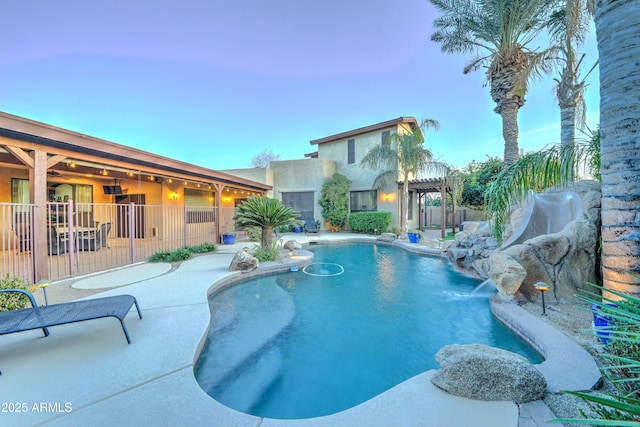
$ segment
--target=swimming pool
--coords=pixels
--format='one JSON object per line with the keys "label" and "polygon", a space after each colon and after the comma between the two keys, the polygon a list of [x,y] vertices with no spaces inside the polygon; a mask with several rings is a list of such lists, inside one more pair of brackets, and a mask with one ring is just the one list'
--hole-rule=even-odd
{"label": "swimming pool", "polygon": [[446,344],[482,343],[521,353],[535,364],[542,360],[538,354],[490,314],[488,297],[474,298],[459,296],[471,292],[482,281],[452,270],[446,260],[412,253],[389,245],[369,244],[316,245],[314,265],[307,269],[262,277],[237,284],[209,297],[212,316],[210,332],[195,369],[196,378],[206,392],[221,403],[243,412],[270,418],[305,418],[331,414],[359,404],[424,371],[438,368],[433,355]]}

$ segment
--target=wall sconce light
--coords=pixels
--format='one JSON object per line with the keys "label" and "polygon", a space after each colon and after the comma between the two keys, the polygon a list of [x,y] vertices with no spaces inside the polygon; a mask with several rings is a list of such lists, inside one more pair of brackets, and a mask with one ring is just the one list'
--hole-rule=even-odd
{"label": "wall sconce light", "polygon": [[107,168],[103,168],[100,172],[101,175],[106,176],[108,175],[108,173],[106,169]]}
{"label": "wall sconce light", "polygon": [[227,196],[223,197],[222,198],[223,203],[230,203],[232,200],[232,198]]}
{"label": "wall sconce light", "polygon": [[169,193],[169,199],[174,200],[179,200],[180,196],[181,195],[177,192],[173,192]]}
{"label": "wall sconce light", "polygon": [[126,176],[133,177],[134,175],[134,173],[130,171],[129,170],[126,174],[128,175]]}
{"label": "wall sconce light", "polygon": [[72,169],[76,167],[76,165],[72,159],[68,164],[69,167],[72,168]]}
{"label": "wall sconce light", "polygon": [[383,193],[382,196],[382,200],[388,202],[392,201],[393,199],[393,194],[391,193]]}

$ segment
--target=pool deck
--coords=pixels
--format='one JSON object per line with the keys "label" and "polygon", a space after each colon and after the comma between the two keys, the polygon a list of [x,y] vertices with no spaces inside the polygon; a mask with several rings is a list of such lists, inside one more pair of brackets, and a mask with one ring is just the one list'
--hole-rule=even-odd
{"label": "pool deck", "polygon": [[[432,385],[429,379],[434,371],[429,371],[408,380],[356,407],[328,416],[299,420],[283,420],[260,418],[235,411],[216,402],[199,387],[193,374],[193,368],[208,328],[210,318],[207,295],[222,286],[248,275],[227,270],[234,254],[253,243],[241,242],[232,245],[221,245],[215,253],[196,256],[173,269],[167,264],[141,264],[79,279],[72,286],[79,290],[105,290],[88,297],[128,294],[136,296],[144,318],[139,320],[134,310],[124,319],[133,343],[128,346],[118,321],[112,317],[50,328],[50,336],[45,338],[40,330],[0,336],[0,425],[23,426],[131,426],[135,425],[246,426],[362,426],[525,427],[544,426],[553,415],[541,400],[518,406],[512,402],[485,402],[453,396]],[[550,390],[567,389],[586,390],[600,377],[597,367],[586,351],[569,338],[512,303],[493,300],[493,312],[541,349],[547,360],[538,366],[547,378]],[[290,234],[282,237],[287,241],[373,239],[365,236],[342,233],[321,233],[317,235]],[[408,249],[437,254],[437,237],[425,245],[398,243]],[[283,263],[302,265],[311,261],[306,256],[296,255]],[[49,288],[50,302],[55,302],[56,283]],[[273,270],[283,264],[265,264],[262,270]]]}

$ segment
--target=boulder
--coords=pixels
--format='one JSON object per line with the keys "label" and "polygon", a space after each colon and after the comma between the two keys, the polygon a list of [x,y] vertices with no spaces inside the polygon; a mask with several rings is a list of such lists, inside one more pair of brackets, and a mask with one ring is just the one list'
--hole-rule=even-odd
{"label": "boulder", "polygon": [[547,384],[543,374],[539,371],[526,359],[522,356],[508,351],[479,344],[468,345],[449,345],[442,348],[435,357],[441,368],[430,378],[433,384],[451,394],[472,399],[490,401],[512,401],[518,404],[541,399],[546,391]]}
{"label": "boulder", "polygon": [[292,250],[297,250],[302,249],[302,246],[298,241],[294,240],[289,240],[284,244],[284,248]]}
{"label": "boulder", "polygon": [[499,293],[504,296],[514,296],[519,289],[527,274],[526,270],[512,257],[503,251],[495,251],[489,259],[490,263],[490,267],[487,275],[492,279]]}
{"label": "boulder", "polygon": [[376,238],[376,240],[387,242],[392,242],[397,239],[397,238],[396,234],[392,233],[382,233],[381,235]]}
{"label": "boulder", "polygon": [[230,264],[229,269],[231,271],[240,271],[244,273],[252,271],[259,266],[259,260],[252,255],[247,252],[241,251],[235,254]]}

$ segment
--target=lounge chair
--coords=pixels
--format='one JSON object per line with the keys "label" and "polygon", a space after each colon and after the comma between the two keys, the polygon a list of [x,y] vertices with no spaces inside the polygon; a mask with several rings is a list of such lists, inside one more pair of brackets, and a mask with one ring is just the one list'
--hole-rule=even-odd
{"label": "lounge chair", "polygon": [[305,234],[312,233],[319,233],[319,229],[318,229],[316,224],[315,219],[305,219],[304,230],[305,228]]}
{"label": "lounge chair", "polygon": [[16,289],[7,289],[0,292],[15,292],[24,294],[30,299],[31,307],[12,311],[0,312],[0,335],[38,329],[42,329],[45,336],[49,335],[48,327],[107,317],[115,317],[119,319],[127,341],[131,343],[130,337],[124,323],[124,319],[134,304],[140,319],[143,319],[137,300],[131,295],[122,295],[41,306],[38,306],[32,294],[24,290]]}

